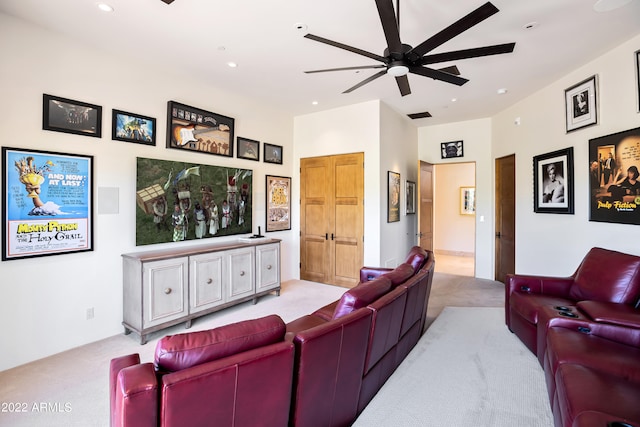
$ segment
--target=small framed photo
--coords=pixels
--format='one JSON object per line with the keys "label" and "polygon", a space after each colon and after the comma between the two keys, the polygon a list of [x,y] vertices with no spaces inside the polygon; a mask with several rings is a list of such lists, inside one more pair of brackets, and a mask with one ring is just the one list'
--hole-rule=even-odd
{"label": "small framed photo", "polygon": [[589,126],[597,124],[598,115],[597,112],[598,105],[597,98],[597,75],[595,75],[565,90],[566,128],[567,133],[573,131]]}
{"label": "small framed photo", "polygon": [[266,163],[283,164],[283,147],[281,146],[265,143],[264,144],[264,162]]}
{"label": "small framed photo", "polygon": [[48,130],[100,138],[102,129],[102,107],[97,105],[87,103],[50,95],[43,93],[43,130]]}
{"label": "small framed photo", "polygon": [[533,158],[534,186],[534,212],[541,213],[574,214],[574,196],[573,147],[536,156]]}
{"label": "small framed photo", "polygon": [[442,159],[463,157],[463,141],[454,141],[441,143],[441,157]]}
{"label": "small framed photo", "polygon": [[399,173],[388,171],[388,196],[387,219],[388,223],[400,221],[400,194],[401,188],[400,179],[401,177]]}
{"label": "small framed photo", "polygon": [[475,187],[460,187],[460,215],[475,215],[476,208]]}
{"label": "small framed photo", "polygon": [[266,175],[266,232],[289,230],[291,229],[291,177],[286,177]]}
{"label": "small framed photo", "polygon": [[173,101],[169,101],[167,115],[167,148],[186,150],[210,154],[228,157],[233,157],[234,125],[235,119]]}
{"label": "small framed photo", "polygon": [[406,215],[415,214],[416,212],[416,183],[412,181],[407,180],[405,187],[405,203],[406,209],[405,211]]}
{"label": "small framed photo", "polygon": [[112,139],[122,141],[156,146],[156,119],[154,118],[113,109],[112,112]]}
{"label": "small framed photo", "polygon": [[260,145],[259,141],[257,141],[241,137],[237,137],[237,158],[250,160],[259,161],[260,157]]}

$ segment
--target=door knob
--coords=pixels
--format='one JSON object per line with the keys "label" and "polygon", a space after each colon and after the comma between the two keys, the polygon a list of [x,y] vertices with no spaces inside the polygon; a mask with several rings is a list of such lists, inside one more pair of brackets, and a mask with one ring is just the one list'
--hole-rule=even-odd
{"label": "door knob", "polygon": [[495,235],[495,237],[499,238],[501,237],[501,233],[500,232],[496,232]]}

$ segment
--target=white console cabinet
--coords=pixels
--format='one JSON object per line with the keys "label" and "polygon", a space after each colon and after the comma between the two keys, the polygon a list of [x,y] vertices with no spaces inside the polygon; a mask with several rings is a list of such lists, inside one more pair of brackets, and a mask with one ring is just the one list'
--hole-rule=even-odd
{"label": "white console cabinet", "polygon": [[192,319],[253,299],[254,305],[259,297],[275,291],[278,296],[280,289],[280,239],[256,239],[256,242],[237,242],[182,248],[123,254],[123,324],[126,335],[132,331],[139,333],[141,345],[146,343],[146,334],[183,322],[190,328]]}

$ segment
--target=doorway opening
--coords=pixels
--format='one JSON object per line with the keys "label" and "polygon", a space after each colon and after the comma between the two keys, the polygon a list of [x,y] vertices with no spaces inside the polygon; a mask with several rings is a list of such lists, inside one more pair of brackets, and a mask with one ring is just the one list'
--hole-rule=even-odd
{"label": "doorway opening", "polygon": [[476,230],[475,199],[476,165],[474,161],[466,163],[451,163],[434,165],[433,242],[434,253],[437,261],[435,268],[435,272],[475,277],[475,238]]}

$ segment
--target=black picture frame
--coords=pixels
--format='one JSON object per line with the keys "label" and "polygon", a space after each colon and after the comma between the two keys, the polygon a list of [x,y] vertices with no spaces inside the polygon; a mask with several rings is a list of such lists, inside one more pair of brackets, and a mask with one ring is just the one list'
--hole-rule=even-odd
{"label": "black picture frame", "polygon": [[43,94],[43,122],[42,126],[43,130],[47,130],[72,134],[101,138],[102,134],[102,106],[47,94]]}
{"label": "black picture frame", "polygon": [[265,187],[266,195],[266,208],[265,217],[266,231],[269,232],[291,230],[291,178],[289,177],[266,175],[266,183]]}
{"label": "black picture frame", "polygon": [[416,214],[416,183],[412,181],[407,180],[405,186],[405,211],[406,215]]}
{"label": "black picture frame", "polygon": [[568,148],[536,156],[533,159],[534,195],[534,212],[539,213],[574,214],[574,178],[573,147]]}
{"label": "black picture frame", "polygon": [[267,143],[263,143],[264,163],[280,164],[281,166],[283,163],[283,147],[281,146]]}
{"label": "black picture frame", "polygon": [[443,159],[454,158],[458,158],[463,157],[463,140],[455,141],[445,142],[441,143],[441,158]]}
{"label": "black picture frame", "polygon": [[387,223],[397,222],[400,221],[400,210],[401,188],[401,177],[400,173],[388,171],[388,189],[387,212]]}
{"label": "black picture frame", "polygon": [[237,137],[236,144],[236,157],[240,159],[244,159],[248,160],[259,161],[260,159],[260,142],[255,140],[250,139],[241,137]]}
{"label": "black picture frame", "polygon": [[597,75],[594,75],[570,87],[565,90],[565,106],[566,128],[567,133],[590,126],[598,124],[598,96],[597,92],[598,80]]}
{"label": "black picture frame", "polygon": [[226,116],[183,104],[173,101],[168,101],[167,118],[167,148],[192,151],[232,158],[234,149],[234,119]]}
{"label": "black picture frame", "polygon": [[2,147],[2,213],[3,236],[2,261],[90,251],[94,250],[93,228],[94,222],[93,206],[94,201],[93,156],[26,149]]}
{"label": "black picture frame", "polygon": [[153,146],[156,146],[156,138],[157,130],[155,118],[150,117],[115,109],[112,109],[112,140],[115,140]]}
{"label": "black picture frame", "polygon": [[639,50],[635,52],[635,58],[636,80],[636,85],[637,105],[637,112],[639,112],[640,114],[640,50]]}
{"label": "black picture frame", "polygon": [[589,140],[590,184],[590,221],[601,222],[640,225],[640,184],[638,173],[640,166],[640,127]]}

